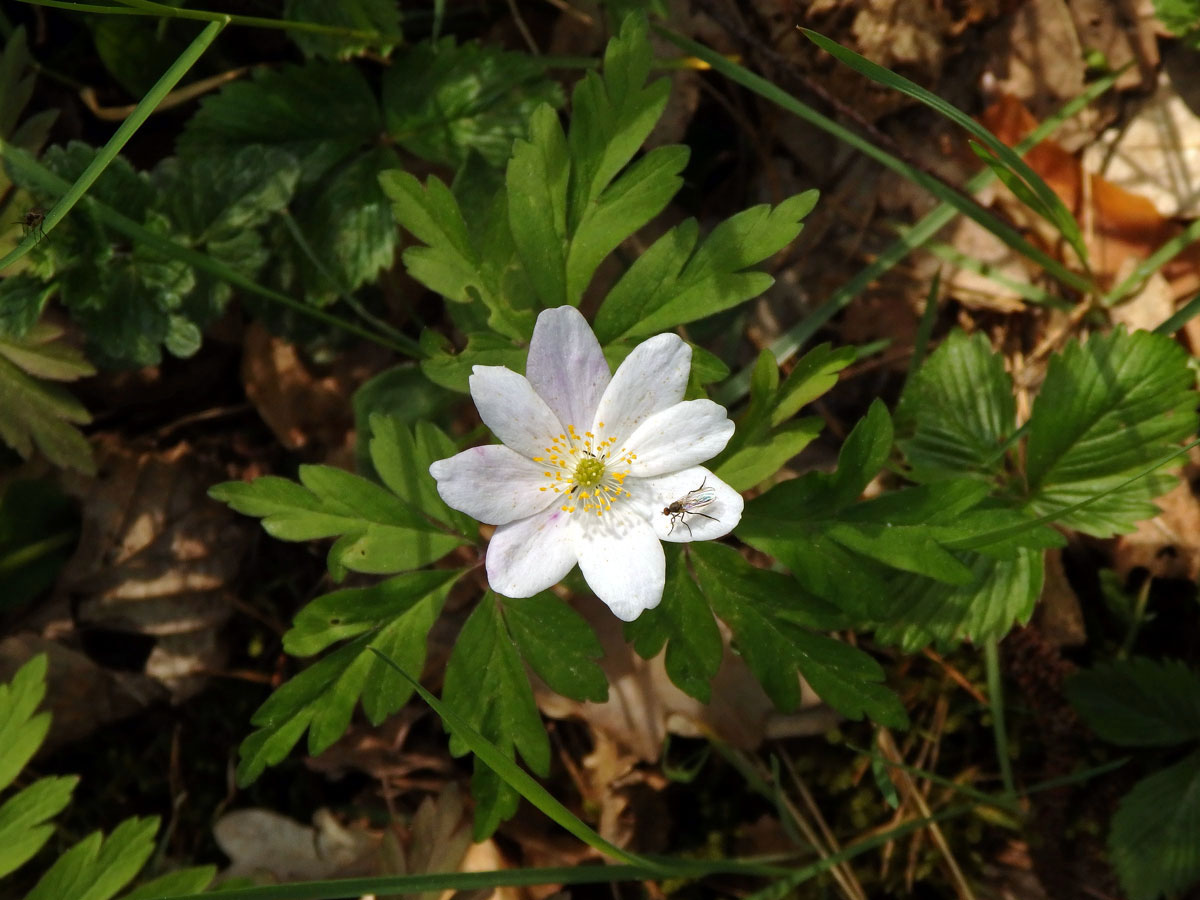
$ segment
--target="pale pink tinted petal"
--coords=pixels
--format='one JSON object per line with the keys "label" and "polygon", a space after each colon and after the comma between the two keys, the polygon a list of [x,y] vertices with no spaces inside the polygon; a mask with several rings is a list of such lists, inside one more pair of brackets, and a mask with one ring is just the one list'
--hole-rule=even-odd
{"label": "pale pink tinted petal", "polygon": [[[694,466],[678,472],[647,479],[626,479],[626,486],[633,493],[654,505],[656,514],[650,519],[658,538],[665,541],[682,542],[716,539],[727,534],[740,522],[745,502],[740,494],[704,467]],[[716,495],[712,502],[691,512],[673,516],[664,512],[675,501],[687,501],[689,493],[703,488],[713,490]]]}
{"label": "pale pink tinted petal", "polygon": [[675,334],[661,334],[647,340],[634,349],[618,368],[601,398],[592,431],[616,437],[618,450],[637,427],[654,414],[678,403],[684,395],[690,370],[691,348]]}
{"label": "pale pink tinted petal", "polygon": [[530,345],[526,368],[526,376],[536,392],[542,397],[564,426],[573,425],[582,432],[591,426],[601,397],[611,378],[609,368],[597,339],[581,313],[575,307],[565,306],[544,311],[539,314]]}
{"label": "pale pink tinted petal", "polygon": [[471,394],[483,422],[505,445],[530,458],[544,455],[550,440],[564,430],[552,411],[534,390],[526,378],[504,367],[494,366],[475,366],[469,380]]}
{"label": "pale pink tinted petal", "polygon": [[486,551],[486,569],[490,587],[497,593],[514,598],[529,597],[560,582],[577,562],[570,531],[571,517],[554,504],[533,516],[501,526],[495,531]]}
{"label": "pale pink tinted petal", "polygon": [[430,474],[436,479],[438,493],[449,506],[487,524],[501,525],[527,517],[547,506],[556,497],[552,491],[544,490],[550,481],[544,475],[544,468],[507,447],[496,445],[474,447],[447,459],[435,461],[430,467]]}
{"label": "pale pink tinted petal", "polygon": [[620,513],[617,508],[600,517],[582,516],[573,528],[573,538],[582,573],[593,592],[623,621],[633,621],[644,610],[656,607],[661,601],[665,577],[665,556],[654,530],[645,519],[630,513]]}
{"label": "pale pink tinted petal", "polygon": [[734,423],[728,419],[725,408],[707,399],[680,402],[650,417],[625,439],[624,448],[636,456],[629,465],[631,474],[638,477],[649,477],[679,470],[710,459],[724,449],[734,431]]}

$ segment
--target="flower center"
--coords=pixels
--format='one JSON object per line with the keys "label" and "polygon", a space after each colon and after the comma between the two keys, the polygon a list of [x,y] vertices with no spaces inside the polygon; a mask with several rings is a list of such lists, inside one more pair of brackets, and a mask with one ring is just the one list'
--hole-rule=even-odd
{"label": "flower center", "polygon": [[551,490],[564,496],[563,512],[574,513],[577,509],[600,516],[622,497],[631,496],[622,486],[630,471],[628,467],[637,456],[625,449],[615,450],[616,437],[602,437],[605,423],[597,423],[597,434],[589,431],[579,434],[573,425],[568,426],[566,434],[561,434],[551,440],[551,445],[545,448],[547,456],[533,457],[533,461],[543,463],[547,466],[544,476],[552,481],[538,490],[544,491]]}

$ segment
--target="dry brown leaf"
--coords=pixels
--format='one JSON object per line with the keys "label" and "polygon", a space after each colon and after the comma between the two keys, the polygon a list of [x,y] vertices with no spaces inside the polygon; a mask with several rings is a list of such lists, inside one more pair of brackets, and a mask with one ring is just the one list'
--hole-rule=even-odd
{"label": "dry brown leaf", "polygon": [[222,469],[198,457],[186,443],[164,451],[135,449],[111,437],[95,442],[98,473],[94,479],[66,475],[63,489],[81,505],[81,534],[77,549],[62,571],[44,618],[51,618],[43,631],[47,637],[68,637],[76,631],[94,629],[140,635],[155,639],[143,671],[167,687],[175,701],[191,696],[203,685],[204,672],[222,666],[224,656],[216,635],[233,610],[230,586],[237,573],[252,525],[206,495],[209,486],[224,479]]}
{"label": "dry brown leaf", "polygon": [[819,734],[830,728],[837,718],[804,683],[800,710],[792,714],[779,714],[739,655],[730,652],[726,637],[726,654],[712,685],[712,702],[706,706],[678,690],[665,673],[664,653],[646,662],[624,640],[621,624],[599,600],[581,596],[574,605],[595,630],[605,651],[601,664],[610,682],[609,699],[602,703],[572,701],[550,691],[535,680],[535,695],[542,712],[553,718],[579,718],[613,738],[643,761],[657,761],[667,732],[687,737],[714,736],[737,748],[754,749],[768,736]]}
{"label": "dry brown leaf", "polygon": [[334,466],[353,469],[354,437],[353,412],[350,399],[354,390],[386,364],[386,352],[370,347],[339,355],[335,361],[322,368],[307,361],[294,345],[272,335],[257,322],[246,329],[242,373],[246,395],[283,446],[290,450],[306,449],[315,458]]}
{"label": "dry brown leaf", "polygon": [[934,83],[940,74],[947,57],[947,38],[952,28],[952,20],[944,5],[927,0],[866,0],[860,6],[851,28],[862,55],[889,69],[901,65],[915,69],[920,80]]}
{"label": "dry brown leaf", "polygon": [[1081,646],[1086,642],[1087,635],[1081,606],[1078,597],[1068,581],[1063,565],[1061,550],[1053,549],[1046,554],[1046,567],[1044,584],[1034,612],[1033,622],[1038,632],[1046,643],[1054,647]]}
{"label": "dry brown leaf", "polygon": [[[959,217],[952,226],[946,240],[958,252],[982,264],[990,274],[1020,283],[1027,282],[1030,276],[1024,257],[1017,253],[992,233],[970,219]],[[948,266],[944,283],[946,293],[970,309],[984,309],[1004,313],[1018,312],[1024,308],[1024,302],[1020,295],[992,277],[966,267]]]}
{"label": "dry brown leaf", "polygon": [[986,66],[999,90],[1034,106],[1044,116],[1083,91],[1085,65],[1078,35],[1066,0],[1029,0],[1021,4],[986,36],[991,48]]}
{"label": "dry brown leaf", "polygon": [[376,874],[380,836],[361,828],[342,826],[329,811],[321,809],[314,814],[312,826],[306,826],[274,811],[261,808],[250,808],[227,813],[214,824],[213,832],[217,845],[231,860],[230,866],[220,873],[218,882],[240,877],[249,877],[260,883],[278,883]]}
{"label": "dry brown leaf", "polygon": [[145,675],[104,669],[84,654],[68,648],[58,641],[25,632],[0,641],[0,683],[7,682],[24,663],[36,655],[44,653],[48,656],[47,689],[44,704],[52,716],[49,734],[42,748],[43,752],[84,738],[101,726],[124,719],[167,697],[167,691],[158,681]]}
{"label": "dry brown leaf", "polygon": [[1115,538],[1113,553],[1113,569],[1124,584],[1134,569],[1143,568],[1152,578],[1197,580],[1200,576],[1200,501],[1192,490],[1191,482],[1200,472],[1200,466],[1193,462],[1185,469],[1185,476],[1168,494],[1154,500],[1161,510],[1159,515],[1139,523],[1135,532]]}

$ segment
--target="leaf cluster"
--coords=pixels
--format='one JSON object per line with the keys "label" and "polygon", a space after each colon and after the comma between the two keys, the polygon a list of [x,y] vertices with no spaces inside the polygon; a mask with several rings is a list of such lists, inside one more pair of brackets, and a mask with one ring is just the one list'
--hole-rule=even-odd
{"label": "leaf cluster", "polygon": [[[73,776],[45,776],[12,793],[13,783],[45,739],[50,725],[50,714],[36,711],[45,695],[47,658],[41,654],[23,665],[8,684],[0,685],[0,796],[8,794],[0,805],[0,881],[29,861],[50,838],[55,830],[51,820],[68,805],[78,779]],[[188,868],[166,873],[131,890],[126,890],[156,850],[157,817],[132,818],[123,821],[106,837],[99,831],[89,834],[61,855],[41,876],[24,900],[59,900],[68,896],[80,900],[107,900],[120,894],[123,900],[140,900],[203,891],[216,874],[213,866]]]}
{"label": "leaf cluster", "polygon": [[1200,675],[1180,662],[1133,658],[1110,662],[1076,674],[1067,683],[1065,692],[1078,713],[1100,738],[1123,747],[1191,747],[1186,756],[1138,782],[1121,800],[1108,833],[1111,859],[1130,900],[1148,900],[1182,891],[1200,881]]}

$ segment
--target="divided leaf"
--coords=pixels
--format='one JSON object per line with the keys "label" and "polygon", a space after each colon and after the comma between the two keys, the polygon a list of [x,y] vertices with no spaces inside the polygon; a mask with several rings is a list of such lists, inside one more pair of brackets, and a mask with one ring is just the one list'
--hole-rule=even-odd
{"label": "divided leaf", "polygon": [[825,701],[852,720],[866,716],[883,725],[906,729],[909,719],[900,701],[883,683],[884,672],[877,662],[861,650],[809,630],[813,627],[831,627],[838,619],[825,605],[807,598],[787,577],[750,566],[735,550],[718,544],[698,543],[690,545],[698,585],[716,613],[732,629],[737,647],[773,702],[782,710],[793,710],[800,701],[799,671]]}
{"label": "divided leaf", "polygon": [[154,851],[158,817],[135,818],[124,820],[106,840],[99,831],[91,833],[60,857],[25,898],[29,900],[107,900],[131,882]]}
{"label": "divided leaf", "polygon": [[1105,663],[1074,675],[1066,684],[1066,693],[1073,706],[1091,729],[1104,740],[1123,746],[1170,746],[1200,739],[1200,675],[1179,660],[1154,661],[1144,658],[1134,658]]}
{"label": "divided leaf", "polygon": [[1122,800],[1113,818],[1109,838],[1110,855],[1129,900],[1154,900],[1164,893],[1172,896],[1194,884],[1200,877],[1200,752],[1194,752],[1181,761],[1140,781]]}
{"label": "divided leaf", "polygon": [[1157,473],[1123,484],[1163,458],[1196,429],[1194,377],[1187,363],[1187,352],[1171,338],[1142,331],[1129,334],[1121,327],[1108,334],[1094,333],[1085,344],[1070,343],[1050,363],[1045,381],[1032,409],[1026,456],[1028,509],[1039,515],[1048,514],[1113,489],[1113,493],[1056,520],[1059,524],[1100,538],[1133,530],[1137,522],[1158,513],[1151,500],[1170,489],[1176,479]]}
{"label": "divided leaf", "polygon": [[54,832],[54,826],[46,822],[67,806],[78,778],[71,776],[41,778],[8,799],[0,808],[0,879],[10,873],[34,856]]}
{"label": "divided leaf", "polygon": [[0,684],[0,791],[9,786],[41,745],[51,724],[49,712],[35,713],[45,694],[46,656],[42,654],[32,658],[19,669],[8,684]]}
{"label": "divided leaf", "polygon": [[353,639],[279,687],[251,718],[257,729],[241,745],[237,778],[242,786],[253,782],[267,766],[280,762],[308,729],[308,751],[318,755],[344,734],[359,698],[370,721],[377,725],[405,704],[413,691],[411,685],[368,648],[373,646],[407,670],[418,675],[424,667],[427,635],[441,610],[451,586],[462,573],[456,570],[434,570],[403,574],[366,588],[345,589],[317,598],[296,616],[293,627],[284,636],[285,650],[295,655],[312,655],[345,638]]}
{"label": "divided leaf", "polygon": [[0,417],[0,438],[24,458],[30,458],[35,447],[56,465],[75,469],[89,475],[96,472],[90,446],[76,425],[89,423],[92,419],[82,404],[63,388],[47,382],[56,381],[71,381],[94,373],[94,369],[79,351],[59,340],[63,332],[50,324],[37,324],[21,338],[0,337],[0,408],[5,411]]}
{"label": "divided leaf", "polygon": [[593,630],[583,618],[560,599],[550,592],[542,592],[528,598],[504,598],[501,609],[511,637],[531,669],[554,691],[577,701],[605,702],[608,695],[608,679],[596,660],[603,656],[603,649]]}
{"label": "divided leaf", "polygon": [[[465,623],[447,664],[442,700],[504,754],[513,760],[518,750],[525,762],[535,773],[544,776],[549,773],[550,747],[517,646],[494,594],[488,591]],[[477,842],[493,833],[499,823],[515,813],[520,795],[487,766],[476,758],[471,791],[476,803],[474,832]],[[470,747],[452,732],[449,751],[458,757],[466,754]]]}
{"label": "divided leaf", "polygon": [[426,41],[410,46],[396,56],[385,73],[383,83],[383,112],[388,133],[409,152],[435,163],[456,167],[462,165],[473,151],[493,166],[502,166],[508,159],[515,139],[524,137],[532,112],[542,104],[560,108],[564,99],[560,85],[546,75],[546,66],[528,54],[505,51],[473,42],[456,45],[454,37],[445,37],[434,43]]}

